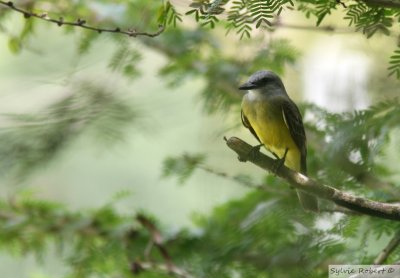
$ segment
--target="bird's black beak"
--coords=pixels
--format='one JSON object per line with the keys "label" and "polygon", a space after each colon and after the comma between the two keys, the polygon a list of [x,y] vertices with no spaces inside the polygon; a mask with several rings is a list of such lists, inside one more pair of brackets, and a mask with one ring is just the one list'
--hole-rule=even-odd
{"label": "bird's black beak", "polygon": [[238,89],[241,90],[248,90],[252,89],[257,88],[256,84],[250,82],[246,82],[240,86],[239,87]]}

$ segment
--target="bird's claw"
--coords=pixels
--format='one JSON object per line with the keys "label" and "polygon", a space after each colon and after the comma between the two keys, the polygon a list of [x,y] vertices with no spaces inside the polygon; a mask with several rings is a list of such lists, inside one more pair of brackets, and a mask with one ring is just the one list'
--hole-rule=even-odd
{"label": "bird's claw", "polygon": [[277,154],[273,152],[272,154],[274,155],[276,159],[273,166],[272,171],[274,174],[278,174],[277,173],[282,166],[284,165],[288,151],[290,149],[286,148],[285,151],[285,152],[282,158],[280,158]]}
{"label": "bird's claw", "polygon": [[245,162],[249,160],[254,160],[260,151],[260,148],[265,145],[263,144],[258,144],[260,145],[253,146],[251,150],[243,157],[244,156],[239,156],[238,159],[241,162]]}

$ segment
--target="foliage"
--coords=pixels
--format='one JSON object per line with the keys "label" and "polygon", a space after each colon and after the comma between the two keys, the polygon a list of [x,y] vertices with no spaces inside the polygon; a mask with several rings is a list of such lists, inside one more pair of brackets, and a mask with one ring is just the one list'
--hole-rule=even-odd
{"label": "foliage", "polygon": [[163,25],[174,25],[172,26],[176,27],[178,21],[181,22],[182,22],[182,18],[181,14],[177,12],[173,5],[172,5],[170,1],[166,1],[165,5],[160,9],[159,14],[158,22]]}
{"label": "foliage", "polygon": [[[304,0],[295,2],[287,0],[267,1],[252,0],[250,1],[237,0],[233,1],[226,1],[194,0],[191,6],[195,8],[188,11],[187,14],[195,14],[195,19],[202,25],[210,25],[213,29],[219,21],[218,15],[228,13],[226,29],[234,29],[241,34],[250,37],[252,28],[258,29],[265,26],[270,27],[279,24],[274,20],[284,11],[288,12],[294,8],[304,13],[307,17],[316,16],[316,25],[319,26],[327,16],[335,10],[342,8],[346,14],[343,18],[349,20],[349,26],[355,26],[357,31],[362,31],[369,38],[378,31],[388,35],[394,22],[399,20],[398,6],[394,3],[393,9],[385,7],[368,6],[369,1],[360,1],[356,4],[352,4],[348,6],[340,1],[322,0]],[[214,9],[209,8],[214,6]],[[379,5],[379,2],[375,4]]]}
{"label": "foliage", "polygon": [[[263,271],[268,268],[268,277],[294,277],[327,277],[326,262],[345,263],[371,263],[373,259],[368,253],[371,246],[364,246],[367,239],[377,240],[382,237],[391,236],[399,227],[399,223],[383,220],[351,215],[342,215],[337,219],[328,213],[317,216],[306,213],[299,209],[295,192],[291,190],[276,177],[266,176],[263,183],[267,188],[256,185],[254,181],[242,180],[235,181],[254,188],[245,198],[231,202],[216,209],[211,217],[197,216],[196,221],[205,231],[206,242],[215,247],[206,257],[211,259],[206,273],[224,276],[225,267],[233,267],[229,264],[234,260],[239,268],[235,270],[245,278],[248,271]],[[389,134],[392,129],[398,126],[400,105],[398,101],[380,103],[366,110],[342,114],[332,114],[312,105],[303,106],[304,114],[313,114],[312,121],[306,121],[307,128],[312,134],[313,141],[310,146],[310,176],[335,187],[351,191],[358,196],[386,202],[400,199],[398,185],[383,181],[392,174],[381,171],[382,166],[376,160],[382,153],[389,140]],[[186,168],[193,172],[193,164],[190,159],[182,159],[178,157],[172,160],[180,162],[179,170],[166,162],[164,171],[180,176],[185,172],[182,168],[186,162]],[[195,164],[196,168],[227,178],[228,174],[207,170],[216,168],[205,166],[204,160],[201,164]],[[336,209],[331,203],[320,200],[321,210],[329,212]],[[318,221],[327,221],[330,226],[322,228]],[[220,262],[222,266],[216,266],[216,262]],[[223,246],[219,246],[219,242],[223,242]]]}
{"label": "foliage", "polygon": [[[338,207],[321,200],[322,213],[317,215],[300,210],[295,192],[278,178],[267,174],[259,181],[232,168],[228,173],[206,163],[213,160],[210,154],[186,154],[164,160],[163,173],[165,177],[176,176],[180,183],[190,182],[191,175],[197,170],[231,180],[251,188],[245,196],[218,206],[208,215],[194,215],[196,230],[171,232],[166,228],[160,241],[161,233],[148,218],[138,218],[137,214],[125,215],[117,211],[113,203],[88,211],[73,212],[64,206],[19,193],[13,199],[0,201],[0,250],[19,256],[34,253],[39,259],[44,257],[50,246],[58,246],[58,254],[69,267],[69,277],[128,277],[134,274],[144,277],[188,276],[181,269],[196,277],[326,277],[329,263],[369,264],[384,247],[375,245],[376,239],[388,240],[399,228],[398,223],[351,214],[333,213]],[[268,68],[282,75],[287,66],[295,63],[300,54],[289,40],[272,36],[267,43],[261,34],[279,27],[280,18],[295,10],[316,20],[317,30],[331,13],[340,8],[349,24],[368,38],[378,33],[393,34],[395,22],[399,20],[400,14],[395,8],[370,5],[372,0],[351,3],[327,0],[248,0],[195,0],[184,12],[172,1],[105,1],[97,1],[101,8],[79,1],[24,1],[17,4],[24,8],[39,12],[47,11],[50,16],[72,21],[82,17],[98,26],[128,28],[134,26],[138,30],[156,29],[158,24],[167,25],[166,31],[157,38],[137,37],[134,45],[131,37],[109,36],[116,46],[116,51],[108,58],[109,71],[131,80],[140,77],[142,66],[142,48],[150,49],[163,55],[166,60],[157,74],[169,86],[178,86],[189,80],[202,79],[201,102],[206,113],[222,113],[239,119],[239,105],[241,97],[236,87],[241,79],[260,68]],[[383,158],[393,138],[392,133],[400,121],[400,104],[397,99],[378,103],[365,110],[339,114],[328,112],[309,103],[301,106],[308,135],[308,158],[309,174],[317,180],[364,197],[387,202],[399,201],[400,195],[399,184]],[[10,125],[0,131],[1,174],[26,179],[30,173],[49,163],[83,133],[110,144],[123,138],[129,124],[137,122],[139,115],[135,107],[102,83],[83,82],[70,86],[66,95],[37,113],[1,115]],[[28,49],[40,24],[39,20],[27,19],[20,28],[3,24],[13,14],[8,8],[0,8],[0,30],[9,37],[9,50],[16,55]],[[103,34],[66,27],[64,35],[69,36],[76,30],[79,40],[76,46],[77,55],[85,56],[99,44],[98,39]],[[396,50],[390,60],[390,74],[400,77],[400,50]],[[388,259],[388,263],[399,261],[400,253],[397,249]],[[221,36],[221,30],[236,32],[238,36]],[[100,11],[118,11],[117,15]]]}
{"label": "foliage", "polygon": [[181,157],[175,158],[168,158],[164,161],[163,172],[163,176],[166,177],[173,175],[177,175],[179,178],[179,182],[182,183],[186,181],[190,177],[193,172],[198,166],[200,164],[204,161],[205,157],[201,154],[197,155],[189,155],[185,154]]}
{"label": "foliage", "polygon": [[137,259],[146,260],[151,258],[155,264],[163,259],[157,253],[147,249],[147,245],[152,242],[152,233],[157,232],[146,226],[150,221],[142,215],[121,215],[114,209],[114,203],[110,203],[96,210],[73,212],[58,204],[38,199],[25,193],[10,201],[1,201],[0,206],[1,210],[0,219],[0,247],[17,256],[25,256],[32,253],[41,260],[47,253],[46,249],[51,244],[56,246],[56,252],[58,256],[62,256],[71,268],[66,277],[90,277],[91,275],[108,276],[118,275],[129,276],[132,271],[133,264],[141,265],[142,261]]}
{"label": "foliage", "polygon": [[[313,122],[306,122],[307,127],[315,134],[314,140],[318,138],[318,149],[312,151],[318,152],[318,161],[310,162],[312,171],[319,174],[319,178],[325,182],[346,186],[351,186],[346,189],[352,189],[359,188],[358,182],[367,183],[372,180],[370,173],[377,173],[381,171],[377,161],[388,142],[390,133],[393,129],[398,127],[400,105],[397,99],[385,102],[382,102],[375,105],[366,110],[350,113],[336,114],[328,113],[312,105],[307,106],[306,111],[315,117]],[[377,190],[389,190],[386,194],[392,194],[395,192],[391,185],[388,189],[382,186]],[[340,167],[343,172],[342,174],[338,174],[337,167]],[[316,168],[320,165],[324,165],[324,169]],[[330,170],[329,164],[335,167]],[[375,195],[375,199],[380,195]]]}
{"label": "foliage", "polygon": [[390,57],[390,64],[391,64],[388,69],[391,72],[388,74],[392,75],[396,74],[397,78],[400,79],[400,49],[398,49],[393,53],[395,54]]}
{"label": "foliage", "polygon": [[63,98],[43,109],[40,113],[24,114],[11,114],[3,115],[8,122],[8,127],[3,127],[0,131],[0,155],[8,158],[1,161],[1,171],[3,175],[14,171],[16,177],[23,178],[39,167],[49,162],[55,157],[74,139],[84,132],[90,133],[99,140],[105,143],[113,143],[117,139],[122,139],[123,131],[128,125],[137,118],[137,113],[134,109],[115,94],[110,92],[105,88],[87,81],[83,83],[75,84]]}
{"label": "foliage", "polygon": [[[303,13],[307,17],[315,16],[316,20],[316,25],[319,27],[326,17],[336,10],[341,10],[345,12],[344,19],[349,21],[349,26],[354,26],[356,31],[361,31],[368,39],[378,32],[388,36],[395,33],[394,23],[400,21],[400,14],[398,11],[400,4],[395,1],[392,8],[386,7],[379,7],[379,2],[369,1],[359,1],[354,4],[347,5],[340,1],[330,0],[300,0],[295,2],[290,0],[270,0],[266,1],[256,0],[235,0],[229,1],[195,0],[191,5],[194,9],[188,11],[187,14],[195,14],[195,20],[203,26],[209,26],[214,29],[223,18],[227,32],[234,30],[239,34],[241,39],[245,37],[250,38],[253,33],[254,29],[280,27],[279,19],[281,14],[287,13],[294,8]],[[392,56],[390,64],[397,64],[395,56]],[[394,74],[396,67],[393,66],[388,69]],[[211,10],[210,6],[217,7]]]}

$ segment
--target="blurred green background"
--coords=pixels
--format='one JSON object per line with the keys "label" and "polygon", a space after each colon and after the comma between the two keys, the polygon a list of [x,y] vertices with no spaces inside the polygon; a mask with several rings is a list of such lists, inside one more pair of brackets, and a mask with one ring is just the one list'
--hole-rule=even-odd
{"label": "blurred green background", "polygon": [[[182,186],[176,177],[163,178],[163,161],[168,157],[178,156],[184,153],[205,153],[207,165],[218,171],[233,173],[239,172],[261,181],[264,175],[263,171],[248,164],[239,163],[234,153],[225,146],[223,136],[237,136],[255,145],[256,141],[240,122],[240,110],[236,107],[228,113],[224,111],[209,114],[204,107],[202,91],[207,85],[207,81],[200,75],[192,75],[176,86],[169,86],[168,80],[159,73],[160,69],[172,63],[170,58],[134,37],[128,41],[129,47],[138,50],[142,56],[136,67],[141,70],[138,78],[129,78],[110,68],[110,60],[119,46],[115,41],[116,34],[103,34],[96,39],[88,52],[82,55],[77,47],[81,42],[83,31],[67,32],[53,24],[37,21],[34,33],[30,37],[21,53],[15,54],[10,49],[9,38],[23,28],[25,20],[19,14],[12,14],[1,20],[3,28],[7,31],[0,33],[0,110],[3,115],[18,113],[34,113],[70,94],[79,82],[88,82],[103,87],[132,108],[138,114],[124,130],[122,138],[110,143],[104,143],[93,133],[83,132],[62,149],[56,157],[23,178],[14,176],[6,172],[1,179],[1,194],[3,198],[11,198],[16,194],[30,192],[33,196],[63,203],[73,210],[96,208],[108,203],[121,192],[129,192],[129,196],[116,202],[116,208],[121,214],[145,211],[155,216],[167,234],[186,228],[196,233],[197,226],[192,221],[193,215],[209,215],[214,207],[247,195],[249,189],[231,180],[200,170],[196,171]],[[366,108],[370,105],[397,95],[399,82],[394,78],[388,79],[386,70],[388,59],[396,43],[394,39],[379,34],[368,40],[361,34],[347,31],[347,25],[340,21],[342,13],[336,13],[323,22],[328,26],[333,25],[346,31],[341,33],[280,28],[259,36],[256,44],[249,45],[232,34],[225,36],[221,30],[214,31],[219,41],[219,51],[243,57],[268,46],[269,41],[288,37],[298,53],[298,59],[290,64],[285,64],[283,79],[291,97],[298,103],[309,102],[322,107],[331,112],[342,112]],[[1,277],[62,277],[67,267],[52,246],[41,264],[32,255],[20,257],[2,253],[0,259]],[[398,132],[394,131],[380,161],[389,167],[398,164]],[[285,16],[285,22],[294,22],[299,25],[310,26],[315,22],[300,15]],[[0,121],[0,132],[6,132],[14,125],[4,116]],[[118,7],[107,5],[99,9],[107,15],[116,13]],[[186,2],[175,1],[177,9],[183,11],[188,7]],[[385,236],[371,246],[381,247],[389,238]],[[329,226],[330,220],[322,217],[318,225]],[[399,176],[391,175],[392,182],[398,182]],[[243,75],[236,78],[238,82],[244,79]],[[186,22],[187,26],[193,26],[194,22]],[[204,52],[211,51],[205,46]]]}
{"label": "blurred green background", "polygon": [[[134,81],[123,79],[120,75],[111,73],[107,65],[115,47],[107,35],[99,39],[89,54],[82,57],[77,56],[75,45],[78,39],[76,35],[65,35],[61,29],[45,23],[41,25],[31,42],[28,50],[18,55],[13,55],[8,48],[8,38],[4,34],[0,38],[0,57],[1,113],[18,113],[35,112],[68,93],[69,84],[85,79],[104,85],[139,111],[139,119],[126,129],[124,138],[119,142],[106,147],[89,134],[83,134],[62,152],[59,157],[30,176],[26,181],[15,183],[11,180],[3,179],[1,190],[4,197],[12,196],[14,192],[29,190],[36,196],[65,203],[73,209],[86,209],[100,206],[110,201],[119,192],[129,191],[131,196],[118,202],[117,207],[123,213],[144,210],[157,216],[167,230],[176,231],[184,226],[193,227],[190,216],[194,213],[209,213],[212,207],[235,197],[241,196],[247,189],[232,182],[198,171],[190,180],[188,185],[182,186],[174,179],[162,179],[162,163],[165,158],[187,152],[205,152],[211,157],[210,161],[223,171],[227,166],[220,163],[228,158],[234,161],[229,167],[242,167],[236,160],[234,155],[225,148],[223,138],[229,125],[224,115],[206,115],[199,103],[199,89],[202,85],[202,80],[197,78],[189,81],[177,88],[171,89],[158,77],[158,69],[167,62],[163,56],[149,49],[144,49],[140,43],[134,40],[130,42],[134,47],[141,48],[144,58],[140,65],[142,76]],[[52,256],[46,257],[45,266],[38,265],[33,257],[15,258],[2,254],[0,262],[0,268],[6,277],[55,277],[59,274],[62,263]],[[23,20],[16,14],[7,25],[21,26]],[[247,171],[260,176],[259,170],[249,167]],[[3,128],[7,128],[10,124],[3,120]]]}

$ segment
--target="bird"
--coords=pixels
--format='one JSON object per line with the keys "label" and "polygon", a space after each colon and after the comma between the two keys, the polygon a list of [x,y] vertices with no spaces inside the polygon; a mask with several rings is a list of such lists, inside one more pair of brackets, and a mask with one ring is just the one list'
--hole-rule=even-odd
{"label": "bird", "polygon": [[[241,107],[241,119],[243,124],[256,138],[264,147],[276,157],[283,161],[284,165],[293,170],[301,173],[307,176],[307,153],[306,136],[301,114],[296,104],[290,98],[280,77],[275,73],[269,70],[261,70],[252,74],[245,83],[239,86],[239,90],[246,90],[247,92],[243,97]],[[318,201],[316,197],[298,189],[297,193],[300,203],[305,210],[310,211],[318,212]]]}

